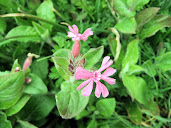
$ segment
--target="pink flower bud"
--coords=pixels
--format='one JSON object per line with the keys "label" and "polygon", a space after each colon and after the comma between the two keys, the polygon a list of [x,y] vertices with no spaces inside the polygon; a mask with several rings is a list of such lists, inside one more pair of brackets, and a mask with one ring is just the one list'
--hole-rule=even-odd
{"label": "pink flower bud", "polygon": [[28,69],[30,67],[32,60],[33,57],[38,58],[39,58],[39,56],[35,54],[29,53],[28,52],[28,56],[24,63],[23,68],[24,71]]}
{"label": "pink flower bud", "polygon": [[27,77],[25,79],[25,83],[27,84],[31,83],[31,78]]}
{"label": "pink flower bud", "polygon": [[16,67],[14,72],[17,72],[21,69],[19,67]]}
{"label": "pink flower bud", "polygon": [[74,58],[78,56],[80,52],[80,40],[76,40],[74,45],[72,49],[72,53]]}
{"label": "pink flower bud", "polygon": [[27,67],[28,69],[31,64],[32,60],[32,56],[30,56],[28,57],[27,58],[24,63],[23,68],[24,71],[27,70]]}

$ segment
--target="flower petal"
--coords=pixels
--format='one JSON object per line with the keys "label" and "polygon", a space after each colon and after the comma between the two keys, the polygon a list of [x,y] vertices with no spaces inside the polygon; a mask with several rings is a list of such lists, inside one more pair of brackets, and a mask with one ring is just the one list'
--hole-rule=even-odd
{"label": "flower petal", "polygon": [[69,30],[73,33],[75,33],[73,28],[70,26],[68,26]]}
{"label": "flower petal", "polygon": [[86,97],[88,97],[91,93],[93,89],[93,81],[92,81],[85,87],[84,88],[82,91],[82,94],[80,94]]}
{"label": "flower petal", "polygon": [[81,67],[79,67],[76,69],[75,78],[76,80],[81,79],[87,79],[91,78],[92,74],[90,71],[88,71]]}
{"label": "flower petal", "polygon": [[108,62],[110,58],[111,57],[108,56],[104,57],[104,58],[102,62],[102,66],[106,65],[107,61]]}
{"label": "flower petal", "polygon": [[70,33],[69,31],[67,36],[72,38],[77,36],[73,33],[71,31]]}
{"label": "flower petal", "polygon": [[89,79],[85,81],[78,86],[76,90],[78,90],[82,88],[89,83],[90,83],[91,79]]}
{"label": "flower petal", "polygon": [[105,85],[99,82],[101,87],[102,95],[105,99],[109,94],[109,92]]}
{"label": "flower petal", "polygon": [[88,38],[88,36],[85,37],[81,36],[80,35],[80,39],[84,41],[85,42]]}
{"label": "flower petal", "polygon": [[101,68],[97,71],[101,72],[112,65],[114,63],[112,62],[114,61],[111,60],[107,61],[107,62],[104,66],[102,62],[102,64]]}
{"label": "flower petal", "polygon": [[82,36],[87,36],[87,37],[94,34],[93,33],[91,30],[91,28],[87,28],[89,29],[86,29],[84,33],[83,32]]}
{"label": "flower petal", "polygon": [[110,67],[106,69],[102,75],[105,76],[109,76],[113,75],[116,71],[116,69]]}
{"label": "flower petal", "polygon": [[97,82],[96,83],[95,95],[98,99],[100,97],[101,93],[101,89],[99,84],[100,82],[99,81]]}
{"label": "flower petal", "polygon": [[72,26],[75,34],[78,34],[78,30],[79,31],[77,26],[75,24],[73,25]]}
{"label": "flower petal", "polygon": [[115,84],[116,79],[108,77],[109,76],[104,76],[102,73],[101,78],[102,79],[111,85]]}

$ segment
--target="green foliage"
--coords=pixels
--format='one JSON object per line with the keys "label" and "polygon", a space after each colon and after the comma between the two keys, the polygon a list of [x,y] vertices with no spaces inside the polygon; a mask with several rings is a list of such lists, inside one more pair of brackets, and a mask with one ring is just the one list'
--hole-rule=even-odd
{"label": "green foliage", "polygon": [[121,32],[127,34],[135,34],[136,26],[136,22],[135,18],[129,18],[125,17],[119,21],[116,25],[115,27]]}
{"label": "green foliage", "polygon": [[97,110],[99,110],[100,114],[104,116],[105,117],[109,117],[113,114],[116,104],[116,102],[114,98],[107,98],[105,99],[99,100],[96,104]]}
{"label": "green foliage", "polygon": [[89,50],[87,53],[86,52],[82,58],[85,58],[85,62],[86,60],[85,65],[85,69],[89,69],[93,67],[93,65],[97,63],[101,57],[103,53],[104,49],[103,46]]}
{"label": "green foliage", "polygon": [[4,75],[3,74],[0,78],[0,95],[1,93],[0,98],[0,109],[7,109],[14,105],[20,98],[22,94],[23,90],[24,78],[24,73],[22,72],[17,72],[15,73],[11,73]]}
{"label": "green foliage", "polygon": [[75,116],[81,112],[86,106],[88,102],[89,98],[87,97],[82,96],[80,91],[76,91],[76,89],[78,85],[78,83],[73,83],[66,81],[64,82],[63,82],[61,86],[61,90],[60,92],[56,94],[56,97],[57,107],[61,116],[65,119],[69,119]]}
{"label": "green foliage", "polygon": [[171,70],[171,52],[168,52],[164,54],[155,58],[155,64],[156,68],[164,72],[170,70]]}
{"label": "green foliage", "polygon": [[[170,127],[170,115],[171,65],[171,27],[171,0],[98,0],[94,1],[90,0],[26,0],[0,0],[0,76],[0,128],[49,128],[53,127],[66,128],[127,128],[141,128],[150,127],[148,128]],[[109,96],[106,98],[96,98],[93,94],[88,97],[82,96],[80,90],[76,92],[76,88],[84,81],[79,81],[75,80],[74,75],[77,67],[81,66],[85,69],[90,71],[99,69],[102,61],[105,56],[109,56],[115,62],[110,66],[118,71],[114,75],[109,77],[116,79],[116,84],[110,85],[106,82],[99,80],[105,85],[109,91]],[[68,25],[77,25],[81,34],[88,28],[92,29],[93,33],[86,42],[80,41],[81,47],[79,56],[75,58],[72,55],[72,46],[74,43],[71,38],[67,37],[67,32],[69,32]],[[33,57],[30,67],[27,71],[23,71],[21,66],[24,64],[28,53],[33,53],[41,56],[38,59]],[[94,93],[96,85],[95,82],[92,93]],[[20,70],[16,73],[16,67]],[[85,63],[82,61],[84,57]]]}
{"label": "green foliage", "polygon": [[125,105],[126,107],[126,111],[127,109],[128,116],[130,119],[132,121],[137,124],[141,124],[142,120],[142,112],[139,106],[134,102],[130,102]]}
{"label": "green foliage", "polygon": [[8,120],[7,121],[7,117],[6,114],[1,111],[0,112],[0,127],[3,128],[12,128],[11,122]]}
{"label": "green foliage", "polygon": [[30,94],[40,94],[44,93],[44,94],[48,92],[47,88],[43,81],[40,79],[42,78],[40,78],[36,75],[32,73],[30,73],[29,76],[30,79],[31,77],[31,83],[25,85],[24,90],[25,93]]}
{"label": "green foliage", "polygon": [[16,104],[5,111],[7,115],[7,116],[11,116],[19,112],[25,105],[28,101],[30,99],[31,95],[26,95],[28,94],[24,95],[21,97],[21,98]]}
{"label": "green foliage", "polygon": [[[51,0],[46,0],[48,1],[45,1],[38,7],[37,12],[37,16],[42,17],[42,18],[47,20],[51,22],[55,22],[56,21],[54,12],[53,11],[53,2],[52,4]],[[44,28],[48,29],[51,33],[52,29],[53,26],[48,24],[49,23],[46,23],[40,22]]]}
{"label": "green foliage", "polygon": [[30,99],[21,111],[20,110],[19,116],[20,118],[25,120],[26,119],[30,121],[32,120],[33,121],[39,120],[44,118],[49,115],[49,114],[55,106],[55,100],[52,96],[40,95],[35,95],[30,98]]}

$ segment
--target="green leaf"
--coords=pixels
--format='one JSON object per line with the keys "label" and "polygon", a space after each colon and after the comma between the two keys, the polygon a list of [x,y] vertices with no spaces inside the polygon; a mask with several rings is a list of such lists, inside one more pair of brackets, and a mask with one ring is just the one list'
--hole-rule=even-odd
{"label": "green leaf", "polygon": [[151,115],[156,116],[160,114],[160,110],[157,103],[153,101],[151,102],[150,103],[143,106],[143,110],[146,111],[150,112]]}
{"label": "green leaf", "polygon": [[116,55],[117,42],[115,38],[112,38],[110,35],[108,38],[108,41],[110,48],[111,51],[113,56],[115,57]]}
{"label": "green leaf", "polygon": [[142,72],[143,71],[145,70],[140,66],[138,65],[132,65],[128,68],[130,69],[125,73],[128,75],[138,74]]}
{"label": "green leaf", "polygon": [[7,26],[6,22],[1,18],[0,19],[0,33],[3,34],[4,34],[5,31]]}
{"label": "green leaf", "polygon": [[142,120],[142,113],[138,105],[134,102],[130,102],[125,105],[128,115],[128,116],[132,122],[134,122],[136,124],[141,124]]}
{"label": "green leaf", "polygon": [[5,111],[5,113],[8,115],[6,116],[11,116],[19,112],[25,105],[28,101],[30,99],[31,95],[29,95],[25,94],[25,95],[21,97],[21,98],[16,104]]}
{"label": "green leaf", "polygon": [[119,21],[115,26],[115,28],[116,28],[121,32],[127,34],[135,34],[136,32],[135,33],[136,27],[136,22],[135,18],[129,18],[125,17],[120,20]]}
{"label": "green leaf", "polygon": [[0,0],[0,4],[4,9],[5,10],[9,11],[9,10],[13,9],[12,10],[17,8],[17,6],[14,1],[8,0]]}
{"label": "green leaf", "polygon": [[156,15],[160,8],[152,7],[151,8],[147,8],[144,10],[138,13],[136,16],[137,27],[140,28],[141,27],[148,22]]}
{"label": "green leaf", "polygon": [[123,83],[132,99],[132,100],[136,99],[139,103],[143,104],[147,104],[150,100],[148,97],[148,95],[149,91],[146,83],[143,78],[134,76],[135,75],[131,75],[129,76],[125,74],[122,74],[122,77]]}
{"label": "green leaf", "polygon": [[20,125],[20,128],[39,128],[30,123],[26,121],[19,120],[17,121]]}
{"label": "green leaf", "polygon": [[164,54],[155,58],[155,63],[154,64],[156,68],[161,70],[163,72],[170,70],[171,70],[171,52],[168,52]]}
{"label": "green leaf", "polygon": [[24,78],[25,80],[24,75],[24,73],[22,72],[18,72],[14,73],[10,73],[5,75],[2,75],[0,78],[0,109],[7,109],[14,105],[20,98],[22,94],[23,90]]}
{"label": "green leaf", "polygon": [[87,127],[88,128],[97,128],[97,122],[95,118],[93,118],[89,123]]}
{"label": "green leaf", "polygon": [[84,54],[82,58],[85,58],[85,64],[84,68],[87,69],[89,69],[93,67],[93,65],[97,63],[102,56],[104,51],[104,47],[102,46],[101,46],[97,48],[93,48],[89,50],[86,54]]}
{"label": "green leaf", "polygon": [[34,28],[30,26],[20,26],[16,27],[10,30],[7,34],[5,39],[0,44],[1,47],[2,45],[10,43],[14,41],[25,42],[40,42],[41,40],[40,36],[38,34],[35,29],[36,28]]}
{"label": "green leaf", "polygon": [[14,62],[13,66],[11,70],[11,73],[12,71],[13,73],[18,66],[20,71],[21,70],[21,66],[18,64],[18,60],[17,58]]}
{"label": "green leaf", "polygon": [[31,67],[31,69],[32,73],[36,74],[38,76],[43,80],[43,79],[47,78],[48,72],[48,68],[49,66],[47,58],[46,60],[38,61],[34,61]]}
{"label": "green leaf", "polygon": [[75,84],[68,81],[64,81],[66,82],[63,82],[61,86],[61,90],[60,92],[56,94],[56,101],[58,110],[62,118],[67,119],[73,118],[74,117],[80,113],[86,106],[88,102],[89,98],[87,97],[82,96],[80,91],[76,91],[76,89],[78,85],[79,84]]}
{"label": "green leaf", "polygon": [[[118,44],[114,45],[115,43],[112,42],[108,44],[111,44],[111,47],[113,44],[113,48],[115,48],[116,45],[116,52],[115,49],[112,50],[114,50],[113,53],[114,54],[117,54],[115,55],[114,56],[114,61],[118,61],[117,60],[120,54],[121,50],[120,36],[118,31],[114,28],[110,28],[109,30],[110,30],[115,34],[116,38],[116,43]],[[110,40],[112,38],[109,38],[109,42]],[[116,53],[114,53],[114,52],[115,52]]]}
{"label": "green leaf", "polygon": [[97,101],[96,106],[97,110],[99,110],[101,115],[105,116],[106,117],[110,117],[113,113],[115,109],[116,103],[115,99],[113,98],[107,98],[105,99],[104,99]]}
{"label": "green leaf", "polygon": [[80,119],[89,115],[90,113],[91,112],[87,111],[85,109],[79,113],[76,117],[76,120],[80,120]]}
{"label": "green leaf", "polygon": [[44,94],[48,92],[47,87],[46,86],[40,78],[36,75],[32,73],[30,73],[29,76],[31,79],[31,83],[30,83],[27,85],[25,85],[24,90],[25,93],[32,94]]}
{"label": "green leaf", "polygon": [[38,95],[33,95],[24,107],[18,114],[20,118],[21,119],[30,121],[34,121],[42,119],[49,115],[49,114],[55,106],[55,101],[54,96]]}
{"label": "green leaf", "polygon": [[8,120],[7,121],[7,117],[6,114],[1,111],[0,112],[0,128],[12,128],[11,122]]}
{"label": "green leaf", "polygon": [[57,57],[61,57],[67,59],[68,61],[69,57],[70,53],[71,55],[71,51],[67,49],[60,49],[56,51],[53,55]]}
{"label": "green leaf", "polygon": [[144,5],[148,4],[150,0],[127,0],[127,3],[130,8],[130,10],[134,11],[142,9]]}
{"label": "green leaf", "polygon": [[113,5],[111,6],[113,6],[115,11],[120,14],[124,16],[131,17],[132,17],[136,14],[135,13],[130,11],[126,4],[127,3],[122,0],[114,0],[113,3]]}
{"label": "green leaf", "polygon": [[134,65],[137,63],[139,55],[138,46],[139,40],[137,39],[132,41],[128,44],[127,49],[127,50],[124,60],[123,58],[122,66],[123,70],[126,70],[124,71],[128,70],[129,66]]}
{"label": "green leaf", "polygon": [[55,66],[61,76],[66,80],[70,80],[70,76],[74,76],[73,75],[68,69],[69,63],[67,59],[60,57],[54,57],[51,59],[53,59]]}
{"label": "green leaf", "polygon": [[40,37],[49,44],[53,43],[52,42],[50,38],[49,30],[42,27],[42,26],[35,22],[32,22],[33,25]]}
{"label": "green leaf", "polygon": [[150,76],[153,77],[156,75],[156,70],[155,72],[154,66],[150,60],[148,60],[144,62],[142,66],[142,68],[144,68],[145,73]]}
{"label": "green leaf", "polygon": [[[55,15],[53,11],[53,4],[51,0],[47,0],[42,3],[41,4],[38,8],[37,11],[37,16],[38,16],[44,19],[49,21],[54,22],[56,21]],[[52,28],[53,26],[47,23],[41,22],[40,22],[44,28],[48,29],[50,33],[52,30]]]}
{"label": "green leaf", "polygon": [[153,34],[154,36],[156,32],[165,27],[170,27],[171,25],[171,16],[163,15],[158,15],[156,16],[152,19],[153,20],[144,25],[144,27],[140,34],[140,36],[142,39],[153,36]]}

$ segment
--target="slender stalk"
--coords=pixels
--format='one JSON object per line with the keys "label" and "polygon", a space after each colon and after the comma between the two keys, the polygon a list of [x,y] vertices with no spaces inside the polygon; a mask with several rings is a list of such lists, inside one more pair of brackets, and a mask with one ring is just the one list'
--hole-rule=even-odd
{"label": "slender stalk", "polygon": [[12,13],[8,14],[0,15],[0,17],[21,17],[28,18],[36,20],[38,20],[51,24],[56,26],[62,29],[65,29],[65,27],[61,25],[60,25],[57,23],[49,21],[37,16],[24,13]]}

